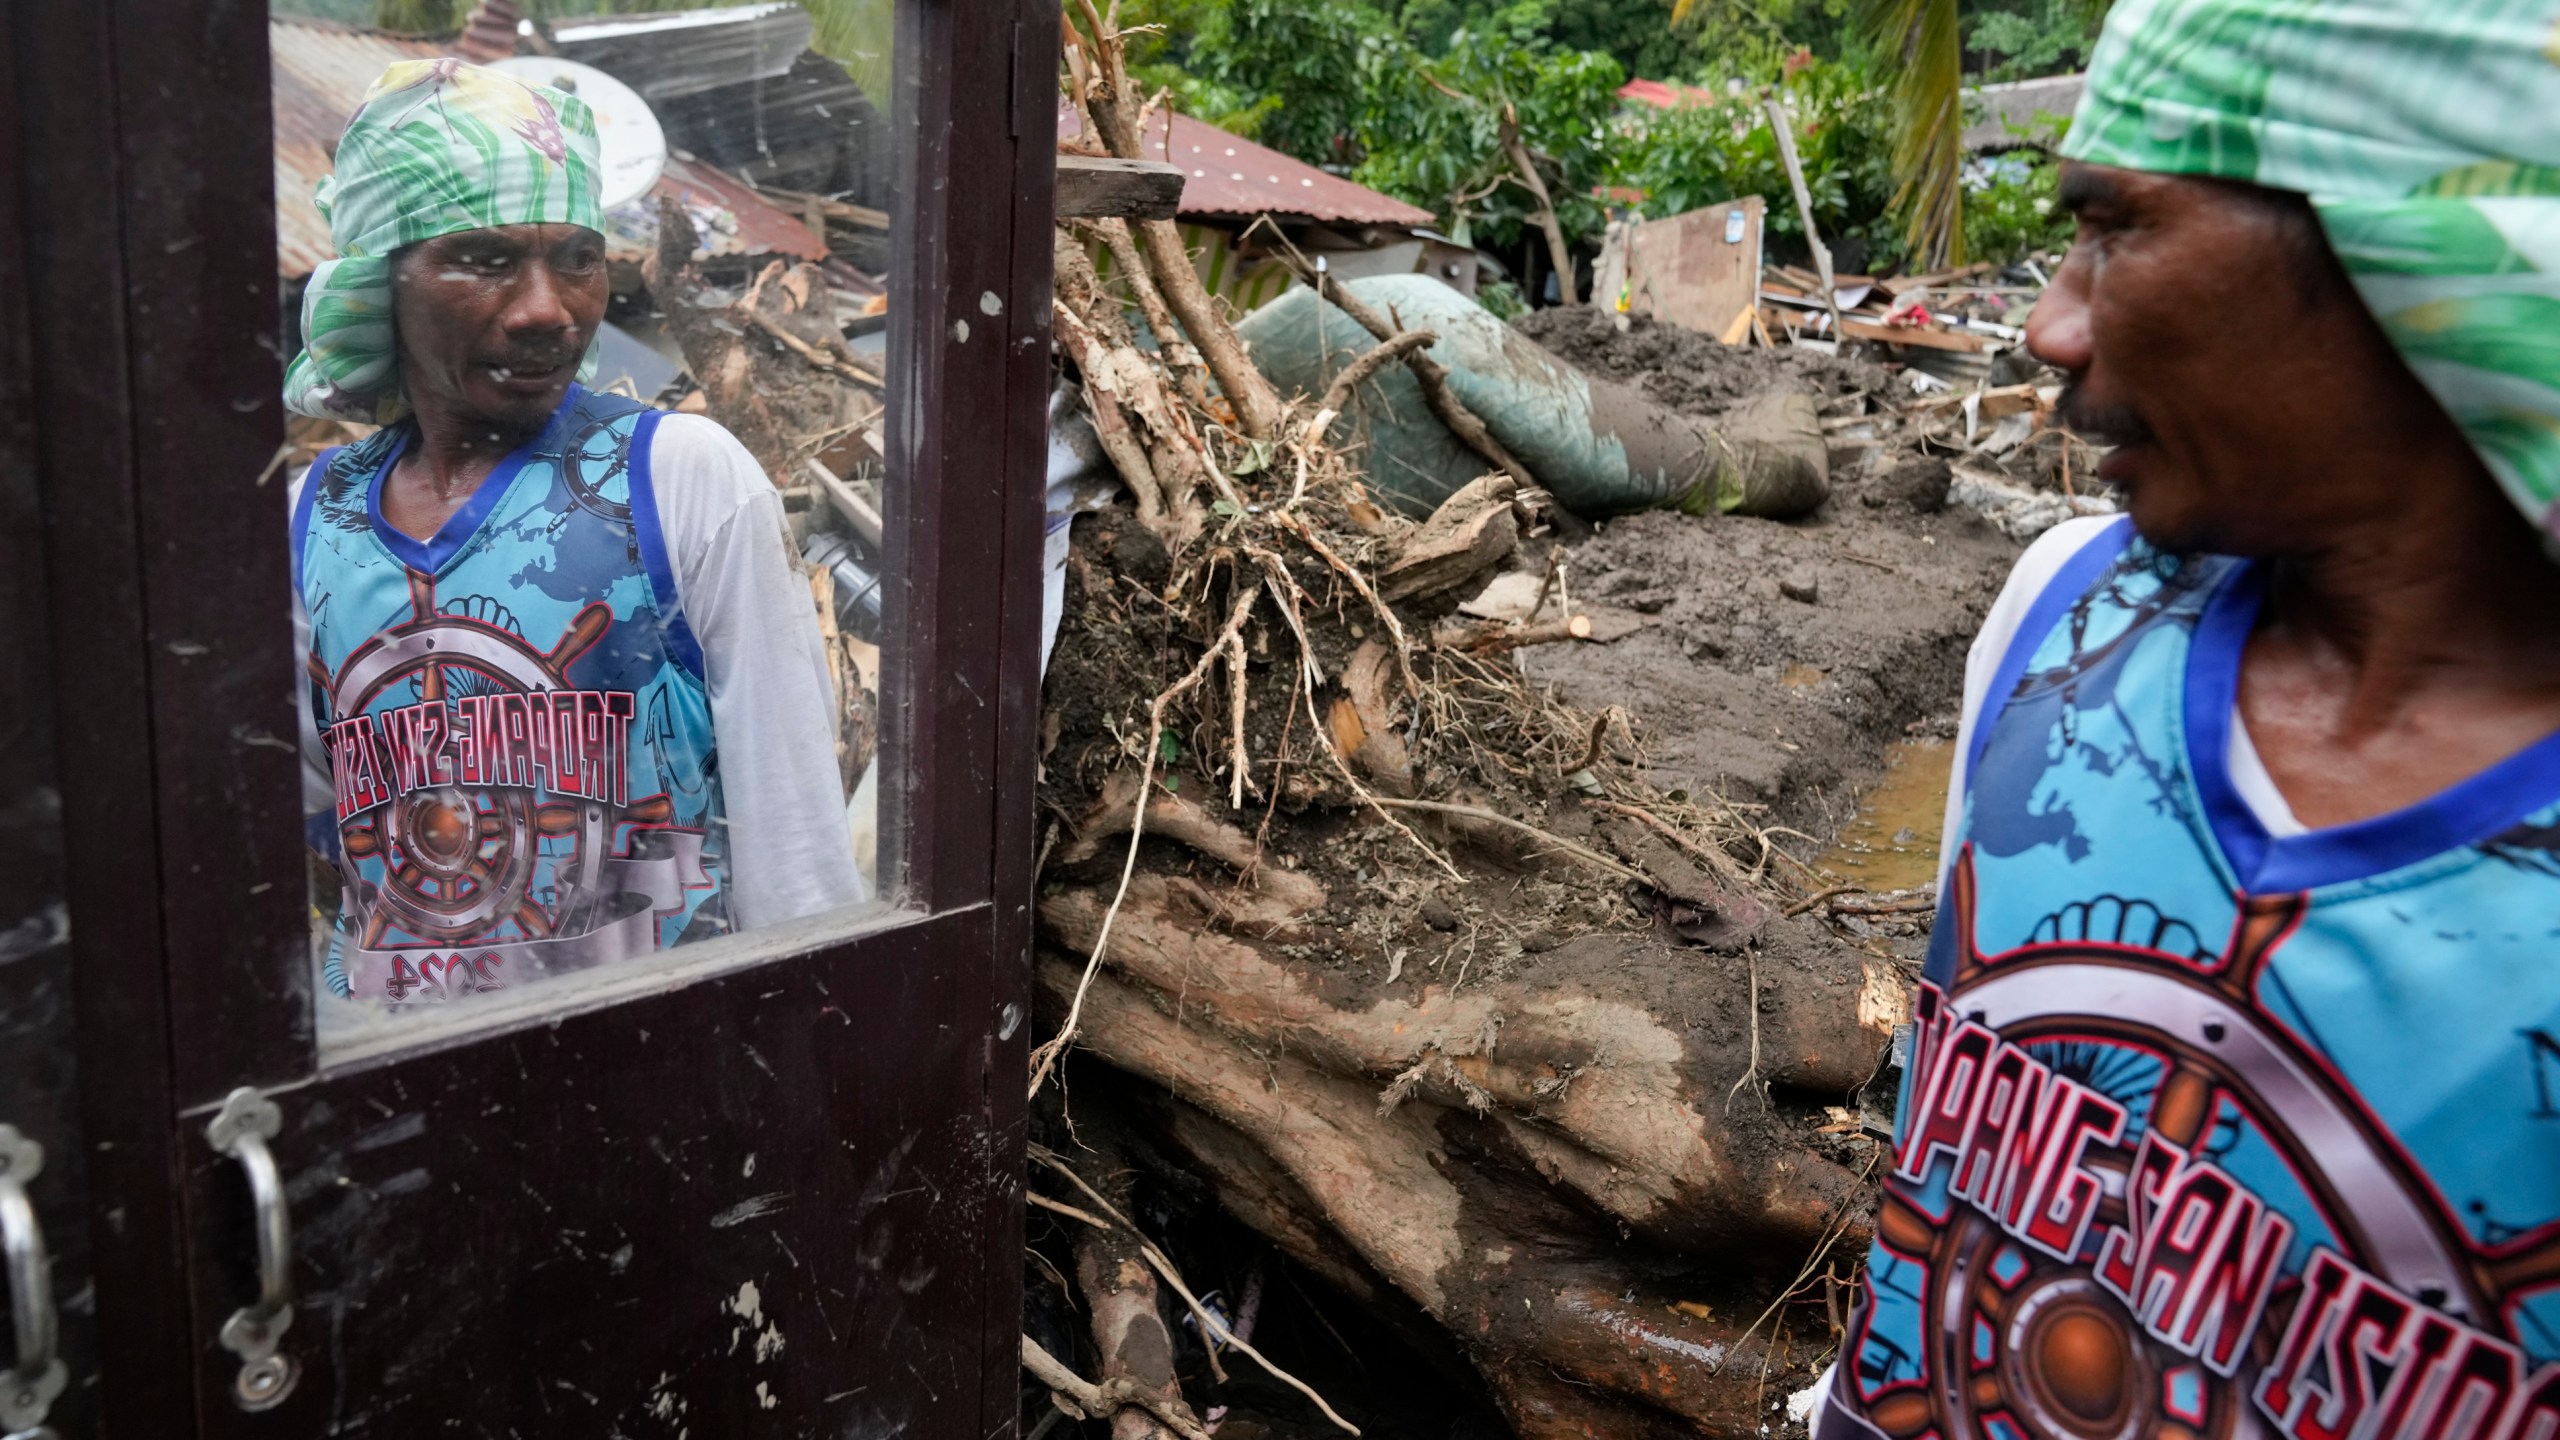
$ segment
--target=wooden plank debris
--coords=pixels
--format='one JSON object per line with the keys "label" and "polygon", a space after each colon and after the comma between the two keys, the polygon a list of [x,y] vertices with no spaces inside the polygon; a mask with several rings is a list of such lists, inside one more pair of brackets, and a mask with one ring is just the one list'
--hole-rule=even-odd
{"label": "wooden plank debris", "polygon": [[1977,354],[2001,348],[2000,343],[1989,337],[1961,333],[1925,326],[1888,325],[1858,316],[1843,316],[1843,332],[1848,338],[1890,344]]}
{"label": "wooden plank debris", "polygon": [[1060,154],[1057,163],[1056,215],[1059,219],[1113,217],[1138,220],[1172,220],[1177,213],[1186,178],[1182,168],[1165,162]]}
{"label": "wooden plank debris", "polygon": [[1755,306],[1760,281],[1765,204],[1759,196],[1748,196],[1630,227],[1627,244],[1627,279],[1630,314],[1650,314],[1668,322],[1709,333],[1721,333],[1737,313]]}

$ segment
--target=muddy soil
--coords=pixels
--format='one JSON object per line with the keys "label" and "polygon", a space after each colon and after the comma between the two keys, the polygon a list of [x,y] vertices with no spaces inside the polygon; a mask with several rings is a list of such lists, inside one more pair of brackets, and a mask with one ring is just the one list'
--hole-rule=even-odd
{"label": "muddy soil", "polygon": [[[1890,744],[1953,731],[1966,647],[2020,547],[1970,511],[1947,506],[1948,464],[1920,453],[1891,371],[1805,352],[1728,350],[1707,337],[1640,322],[1622,336],[1600,311],[1540,311],[1523,329],[1576,362],[1707,418],[1766,388],[1814,393],[1834,440],[1831,499],[1798,522],[1651,513],[1610,521],[1572,539],[1525,542],[1510,568],[1538,578],[1560,554],[1573,610],[1607,618],[1608,643],[1563,642],[1517,652],[1524,673],[1581,712],[1625,712],[1637,745],[1609,748],[1605,765],[1636,763],[1674,803],[1734,802],[1757,825],[1801,832],[1782,843],[1812,861],[1881,774]],[[1917,963],[1923,923],[1828,928],[1813,915],[1771,921],[1756,955],[1680,940],[1616,885],[1498,853],[1483,840],[1416,817],[1416,829],[1465,863],[1459,880],[1424,865],[1409,840],[1353,805],[1309,753],[1288,636],[1259,623],[1248,632],[1251,753],[1302,757],[1254,774],[1273,860],[1324,885],[1332,900],[1274,948],[1326,995],[1391,998],[1492,983],[1620,999],[1662,1021],[1686,1052],[1727,1068],[1760,1024],[1789,1028],[1791,1011],[1850,1014],[1841,961],[1860,949]],[[1224,702],[1152,739],[1127,702],[1171,682],[1206,638],[1201,617],[1165,604],[1168,556],[1144,529],[1117,512],[1079,520],[1069,570],[1069,623],[1048,677],[1043,761],[1049,884],[1106,890],[1123,863],[1118,841],[1080,851],[1071,838],[1106,779],[1155,744],[1166,789],[1223,811]],[[1445,1337],[1382,1282],[1351,1289],[1294,1265],[1226,1214],[1180,1156],[1133,1155],[1142,1220],[1225,1305],[1267,1294],[1274,1349],[1390,1440],[1492,1437],[1504,1429]],[[1580,797],[1507,781],[1501,761],[1565,770],[1536,714],[1488,711],[1472,742],[1417,750],[1422,788],[1481,802],[1580,844],[1608,846]],[[1766,1101],[1724,1115],[1735,1164],[1805,1145],[1849,1172],[1872,1165],[1874,1141],[1840,1120],[1848,1081],[1800,1086],[1774,1071]],[[1675,1316],[1753,1316],[1778,1296],[1802,1257],[1792,1252],[1723,1257],[1712,1267],[1630,1240],[1623,1268]],[[1138,1117],[1161,1097],[1083,1059],[1067,1080],[1085,1124],[1145,1146],[1180,1126],[1105,1123],[1115,1096]],[[1792,1435],[1782,1397],[1809,1383],[1832,1344],[1810,1310],[1767,1375],[1768,1434]],[[1237,1436],[1309,1437],[1333,1433],[1287,1394],[1226,1388]],[[1146,840],[1142,871],[1223,886],[1223,870],[1168,840]],[[1033,1325],[1065,1347],[1080,1322],[1066,1286],[1036,1275]],[[1365,620],[1337,596],[1344,611],[1318,630],[1326,673],[1343,674]],[[1450,1151],[1487,1176],[1505,1173],[1454,1120]],[[1064,1150],[1075,1143],[1066,1113],[1042,1111],[1040,1134]],[[1561,1252],[1589,1228],[1586,1217],[1559,1211],[1551,1231]],[[1554,1205],[1542,1189],[1482,1184],[1472,1193]],[[1299,579],[1318,593],[1330,580],[1312,568]]]}
{"label": "muddy soil", "polygon": [[[1682,412],[1711,418],[1762,388],[1805,389],[1822,403],[1827,430],[1862,437],[1832,450],[1832,498],[1802,521],[1648,513],[1607,522],[1568,550],[1567,573],[1573,597],[1641,614],[1643,627],[1609,645],[1557,644],[1520,652],[1523,670],[1583,709],[1622,705],[1635,715],[1653,780],[1661,789],[1767,805],[1774,823],[1827,839],[1853,811],[1856,793],[1881,775],[1885,746],[1913,734],[1952,734],[1967,647],[2021,547],[1969,510],[1945,505],[1946,463],[1917,451],[1894,408],[1897,380],[1884,366],[1805,351],[1728,348],[1710,337],[1640,319],[1623,335],[1599,309],[1539,310],[1519,323],[1537,340],[1591,370],[1635,385]],[[1523,557],[1522,569],[1543,566],[1541,554]]]}
{"label": "muddy soil", "polygon": [[1790,347],[1776,350],[1723,346],[1715,337],[1645,317],[1631,317],[1628,330],[1621,334],[1609,313],[1593,305],[1536,310],[1514,322],[1518,329],[1554,353],[1593,374],[1635,386],[1662,403],[1685,414],[1715,416],[1745,397],[1773,387],[1793,388],[1825,399],[1885,390],[1894,377],[1885,367],[1857,358],[1834,358],[1813,350]]}

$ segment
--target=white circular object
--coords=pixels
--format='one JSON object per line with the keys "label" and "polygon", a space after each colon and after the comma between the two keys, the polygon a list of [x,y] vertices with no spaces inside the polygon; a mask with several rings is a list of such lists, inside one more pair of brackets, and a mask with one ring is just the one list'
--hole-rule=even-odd
{"label": "white circular object", "polygon": [[643,198],[657,182],[668,156],[664,131],[647,102],[627,85],[600,69],[575,61],[539,55],[517,55],[496,60],[491,67],[522,80],[576,95],[594,113],[601,148],[602,208],[610,210]]}

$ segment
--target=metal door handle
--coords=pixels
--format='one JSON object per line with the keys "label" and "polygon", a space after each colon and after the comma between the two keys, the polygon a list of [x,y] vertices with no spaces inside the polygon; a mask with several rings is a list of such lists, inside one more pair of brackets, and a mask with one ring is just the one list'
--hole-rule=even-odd
{"label": "metal door handle", "polygon": [[280,1173],[266,1142],[281,1132],[281,1112],[275,1103],[249,1087],[233,1090],[207,1128],[207,1138],[218,1152],[239,1162],[250,1184],[257,1237],[258,1299],[234,1312],[218,1332],[221,1345],[243,1361],[234,1385],[234,1398],[245,1410],[266,1410],[284,1401],[298,1377],[298,1365],[278,1347],[293,1318],[290,1266],[291,1254],[289,1212]]}
{"label": "metal door handle", "polygon": [[0,1430],[8,1431],[8,1440],[53,1440],[54,1432],[42,1424],[50,1406],[66,1385],[66,1369],[56,1354],[57,1318],[51,1295],[49,1261],[38,1220],[25,1188],[42,1170],[43,1146],[8,1125],[0,1124],[0,1257],[4,1257],[16,1351],[15,1368],[0,1374]]}

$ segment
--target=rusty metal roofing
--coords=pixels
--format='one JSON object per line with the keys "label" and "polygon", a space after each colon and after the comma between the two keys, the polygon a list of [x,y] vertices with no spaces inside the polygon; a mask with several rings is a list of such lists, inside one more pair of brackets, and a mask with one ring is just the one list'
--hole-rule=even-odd
{"label": "rusty metal roofing", "polygon": [[279,273],[288,277],[304,275],[335,254],[326,225],[311,197],[317,181],[331,172],[336,141],[370,85],[387,67],[399,61],[440,56],[444,49],[434,41],[393,36],[310,19],[274,16],[270,21]]}
{"label": "rusty metal roofing", "polygon": [[[316,183],[331,171],[336,142],[365,92],[386,67],[401,60],[438,57],[446,53],[440,43],[292,16],[270,19],[279,274],[289,278],[304,276],[335,254],[326,223],[311,198]],[[671,158],[651,197],[669,195],[693,211],[711,253],[781,253],[814,259],[825,255],[825,247],[801,220],[711,166]],[[638,249],[616,229],[608,238],[617,254]]]}
{"label": "rusty metal roofing", "polygon": [[[692,213],[704,247],[712,254],[785,254],[812,260],[823,259],[829,252],[801,218],[765,199],[733,176],[699,160],[689,162],[671,156],[659,181],[644,204],[654,212],[657,196],[674,198]],[[611,243],[620,241],[618,230],[607,237]],[[622,247],[617,242],[609,247],[619,252]]]}
{"label": "rusty metal roofing", "polygon": [[[1164,120],[1151,120],[1142,141],[1141,158],[1167,160],[1185,170],[1187,178],[1178,210],[1183,217],[1286,215],[1330,222],[1422,226],[1434,223],[1433,214],[1186,115],[1173,114],[1169,134]],[[1072,139],[1080,129],[1074,109],[1059,107],[1059,137]]]}

